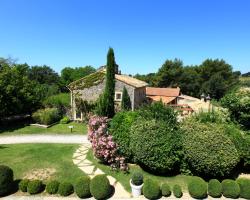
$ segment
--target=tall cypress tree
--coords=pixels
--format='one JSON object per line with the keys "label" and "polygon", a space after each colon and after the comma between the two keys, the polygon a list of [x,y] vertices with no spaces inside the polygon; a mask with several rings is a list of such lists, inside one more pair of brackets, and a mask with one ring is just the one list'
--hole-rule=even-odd
{"label": "tall cypress tree", "polygon": [[99,114],[111,118],[113,117],[115,113],[114,108],[114,104],[115,86],[115,68],[116,66],[114,52],[112,48],[109,48],[109,50],[107,56],[106,78],[106,82],[105,89],[103,94],[100,98],[99,103],[100,103],[99,110]]}
{"label": "tall cypress tree", "polygon": [[126,87],[123,87],[122,97],[121,106],[122,110],[130,110],[131,108],[131,103],[129,95],[127,90]]}

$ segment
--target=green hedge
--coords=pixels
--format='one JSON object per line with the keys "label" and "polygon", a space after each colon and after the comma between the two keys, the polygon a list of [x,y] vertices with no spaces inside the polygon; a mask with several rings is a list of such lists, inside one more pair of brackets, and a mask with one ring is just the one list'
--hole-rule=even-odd
{"label": "green hedge", "polygon": [[111,192],[111,187],[108,178],[104,175],[97,175],[91,180],[90,185],[90,191],[92,196],[97,199],[107,199]]}
{"label": "green hedge", "polygon": [[173,193],[176,198],[181,198],[183,195],[182,191],[181,186],[177,185],[174,185],[173,188]]}
{"label": "green hedge", "polygon": [[27,186],[27,192],[30,194],[37,194],[43,191],[44,187],[42,181],[40,180],[33,180],[29,181],[29,182]]}
{"label": "green hedge", "polygon": [[58,190],[58,194],[60,194],[62,196],[68,196],[74,192],[74,189],[72,184],[68,182],[63,182],[59,184]]}
{"label": "green hedge", "polygon": [[0,165],[0,196],[6,195],[7,194],[12,190],[13,182],[13,170],[7,166],[3,165]]}
{"label": "green hedge", "polygon": [[29,181],[28,179],[24,179],[20,181],[19,184],[19,190],[21,190],[23,192],[27,192],[27,188]]}
{"label": "green hedge", "polygon": [[168,173],[178,168],[179,163],[180,159],[181,146],[180,141],[181,136],[178,130],[174,129],[166,124],[166,122],[153,120],[141,119],[132,125],[131,130],[131,139],[130,146],[133,153],[135,162],[146,167],[152,171],[158,173]]}
{"label": "green hedge", "polygon": [[49,181],[46,185],[46,192],[49,194],[56,194],[58,191],[59,185],[60,183],[59,182],[55,180],[53,180]]}
{"label": "green hedge", "polygon": [[241,198],[250,199],[250,179],[249,179],[239,178],[241,179],[237,179],[237,183],[239,184],[240,188],[240,196]]}
{"label": "green hedge", "polygon": [[216,179],[211,179],[208,184],[208,193],[211,197],[216,198],[217,198],[221,197],[222,193],[222,187],[220,182]]}
{"label": "green hedge", "polygon": [[163,183],[161,187],[162,196],[168,197],[171,196],[171,190],[170,186],[166,183]]}
{"label": "green hedge", "polygon": [[32,114],[32,118],[35,122],[40,124],[49,125],[59,121],[61,117],[61,116],[57,108],[47,108],[45,109],[41,109]]}
{"label": "green hedge", "polygon": [[190,120],[186,120],[182,125],[182,129],[184,133],[183,142],[184,159],[190,168],[193,174],[201,176],[210,177],[223,177],[230,174],[236,166],[240,160],[239,154],[234,144],[230,139],[225,133],[223,128],[217,124],[207,123],[202,123]]}
{"label": "green hedge", "polygon": [[75,189],[75,192],[79,198],[87,198],[91,196],[90,189],[90,185],[91,179],[87,176],[82,177],[78,178],[78,179],[75,184],[74,191]]}
{"label": "green hedge", "polygon": [[126,112],[118,112],[113,118],[110,123],[110,126],[109,131],[112,135],[114,140],[119,146],[118,151],[119,149],[119,153],[125,157],[128,161],[132,159],[132,153],[130,147],[130,130],[131,126],[136,120],[138,116],[138,113],[136,112],[128,111]]}
{"label": "green hedge", "polygon": [[157,182],[150,179],[146,179],[143,186],[143,195],[148,199],[158,199],[160,196],[161,192],[159,184]]}
{"label": "green hedge", "polygon": [[188,185],[188,189],[190,196],[196,199],[203,199],[207,197],[207,184],[202,178],[198,177],[193,177],[189,184]]}
{"label": "green hedge", "polygon": [[226,180],[223,180],[221,184],[222,184],[222,193],[224,197],[231,198],[235,199],[239,197],[240,193],[240,188],[239,184],[236,181],[228,179],[224,179]]}

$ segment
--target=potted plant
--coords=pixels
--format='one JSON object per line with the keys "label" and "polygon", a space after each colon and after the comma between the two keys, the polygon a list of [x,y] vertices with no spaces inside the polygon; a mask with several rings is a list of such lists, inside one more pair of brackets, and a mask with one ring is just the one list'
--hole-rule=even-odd
{"label": "potted plant", "polygon": [[141,191],[143,186],[143,175],[141,173],[137,172],[135,172],[132,176],[132,178],[130,180],[130,184],[132,191],[132,193],[133,197],[137,197],[141,195]]}

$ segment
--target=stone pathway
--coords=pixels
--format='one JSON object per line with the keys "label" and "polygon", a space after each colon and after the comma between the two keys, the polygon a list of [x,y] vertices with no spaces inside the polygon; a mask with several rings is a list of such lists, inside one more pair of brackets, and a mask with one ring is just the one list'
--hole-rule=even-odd
{"label": "stone pathway", "polygon": [[[91,146],[92,145],[88,143],[84,143],[79,147],[73,155],[73,163],[78,166],[78,168],[82,170],[83,172],[87,174],[92,178],[97,175],[101,174],[105,174],[102,170],[93,165],[93,163],[86,158],[88,151]],[[114,186],[115,190],[115,194],[111,197],[115,199],[120,198],[118,199],[124,198],[122,199],[130,198],[131,196],[131,194],[127,192],[121,184],[115,178],[111,176],[107,176],[107,177],[109,180],[111,185]]]}

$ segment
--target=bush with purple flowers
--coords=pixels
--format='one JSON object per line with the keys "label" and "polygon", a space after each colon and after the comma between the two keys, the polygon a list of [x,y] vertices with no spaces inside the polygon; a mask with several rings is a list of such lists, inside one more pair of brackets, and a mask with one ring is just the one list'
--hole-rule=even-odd
{"label": "bush with purple flowers", "polygon": [[93,116],[92,116],[89,121],[88,126],[88,138],[92,145],[92,148],[95,156],[103,162],[107,163],[108,164],[113,168],[111,169],[120,169],[124,171],[127,171],[128,167],[123,156],[119,155],[117,150],[118,145],[113,141],[113,137],[109,134],[108,129],[108,124],[109,120],[107,117]]}

